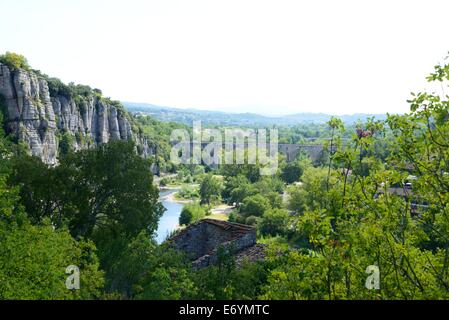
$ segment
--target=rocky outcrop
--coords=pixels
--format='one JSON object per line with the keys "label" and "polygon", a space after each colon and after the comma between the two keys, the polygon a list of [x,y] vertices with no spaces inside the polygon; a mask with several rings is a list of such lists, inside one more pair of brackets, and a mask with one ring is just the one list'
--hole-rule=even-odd
{"label": "rocky outcrop", "polygon": [[63,95],[55,95],[51,96],[47,80],[34,72],[20,69],[13,70],[9,67],[0,63],[0,102],[5,118],[5,128],[7,132],[14,135],[18,141],[28,147],[30,154],[41,158],[45,163],[56,164],[59,150],[58,145],[64,134],[71,138],[72,146],[75,150],[93,147],[114,140],[131,140],[135,142],[139,153],[146,158],[154,154],[154,148],[148,140],[133,127],[132,120],[128,113],[123,109],[109,103],[98,95],[93,95],[78,97],[67,97]]}

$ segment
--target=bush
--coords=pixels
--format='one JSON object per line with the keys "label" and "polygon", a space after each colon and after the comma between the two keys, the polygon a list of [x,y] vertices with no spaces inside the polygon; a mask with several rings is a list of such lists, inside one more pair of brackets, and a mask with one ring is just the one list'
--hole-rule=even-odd
{"label": "bush", "polygon": [[180,169],[177,174],[176,179],[182,182],[189,173],[187,171]]}
{"label": "bush", "polygon": [[259,217],[253,216],[249,216],[247,219],[246,217],[245,224],[253,226],[257,225],[260,219]]}
{"label": "bush", "polygon": [[289,196],[288,205],[288,209],[298,214],[302,214],[307,208],[306,202],[308,194],[306,190],[301,186],[292,186],[288,191]]}
{"label": "bush", "polygon": [[3,120],[7,118],[8,115],[7,112],[6,102],[4,97],[1,93],[0,95],[0,116],[2,116],[3,117],[1,122],[0,123],[0,128],[4,127],[3,126]]}
{"label": "bush", "polygon": [[229,214],[228,221],[231,222],[235,222],[237,221],[238,213],[237,213],[234,211],[233,211]]}
{"label": "bush", "polygon": [[71,151],[73,150],[74,142],[73,136],[70,133],[66,132],[61,136],[59,143],[59,151],[61,155],[66,155]]}
{"label": "bush", "polygon": [[244,224],[246,223],[246,219],[235,210],[231,212],[229,216],[228,221],[231,222],[237,223]]}
{"label": "bush", "polygon": [[179,219],[179,223],[182,227],[182,225],[187,225],[191,224],[192,220],[193,220],[193,216],[191,211],[186,208],[188,207],[184,207],[180,215]]}
{"label": "bush", "polygon": [[245,224],[246,222],[246,221],[245,217],[241,215],[237,215],[236,221],[234,222],[241,224]]}
{"label": "bush", "polygon": [[197,189],[197,188],[192,187],[188,186],[183,186],[181,190],[180,190],[178,194],[180,198],[185,199],[195,199],[199,198],[199,193]]}
{"label": "bush", "polygon": [[73,94],[70,88],[70,87],[63,83],[60,79],[56,78],[46,78],[47,83],[49,88],[49,92],[51,97],[64,96],[65,98],[69,99],[71,98]]}
{"label": "bush", "polygon": [[1,55],[0,56],[0,63],[2,63],[8,66],[13,69],[21,69],[30,70],[30,67],[26,58],[22,55],[10,52],[6,52],[5,54]]}
{"label": "bush", "polygon": [[163,186],[164,187],[170,184],[171,182],[172,181],[168,178],[162,178],[160,181],[160,186]]}
{"label": "bush", "polygon": [[206,210],[201,206],[197,204],[192,204],[194,205],[186,205],[183,209],[180,216],[179,220],[179,224],[182,225],[188,225],[198,221],[202,219],[206,216]]}
{"label": "bush", "polygon": [[184,178],[183,182],[186,183],[193,183],[193,179],[191,175],[189,174]]}
{"label": "bush", "polygon": [[260,194],[259,194],[252,196],[248,197],[243,200],[243,204],[240,209],[242,213],[243,213],[247,216],[257,216],[259,217],[263,215],[267,210],[271,208],[270,204],[267,198],[266,198]]}
{"label": "bush", "polygon": [[284,182],[277,177],[265,177],[253,185],[257,189],[258,193],[265,194],[269,192],[273,192],[282,193],[284,189]]}
{"label": "bush", "polygon": [[230,203],[234,203],[238,206],[242,203],[244,199],[257,193],[257,192],[253,186],[253,185],[249,184],[239,186],[231,190],[229,200]]}
{"label": "bush", "polygon": [[[35,226],[27,222],[19,226],[5,223],[0,220],[0,237],[1,241],[0,254],[0,300],[9,299],[41,300],[56,299],[60,300],[69,299],[99,299],[104,285],[104,274],[99,269],[99,263],[96,253],[95,245],[89,241],[75,241],[70,235],[68,231],[55,230],[48,220],[41,225]],[[81,275],[86,275],[80,277],[82,290],[71,291],[66,289],[62,280],[66,278],[65,269],[72,264],[80,267]]]}
{"label": "bush", "polygon": [[287,211],[282,209],[269,209],[264,215],[261,220],[259,224],[260,232],[264,235],[269,235],[273,236],[282,235],[286,233],[288,226],[289,219],[289,215]]}
{"label": "bush", "polygon": [[281,177],[283,181],[289,184],[293,183],[294,182],[299,181],[303,173],[303,169],[298,161],[293,162],[285,164],[283,168],[282,169]]}
{"label": "bush", "polygon": [[275,192],[269,192],[266,196],[272,208],[282,208],[283,204],[283,200],[281,195],[279,193]]}
{"label": "bush", "polygon": [[201,204],[206,204],[210,205],[212,203],[220,201],[221,197],[221,193],[223,188],[221,181],[217,177],[207,173],[204,177],[200,185],[200,189],[199,191],[201,199]]}
{"label": "bush", "polygon": [[205,170],[203,166],[199,165],[197,167],[196,165],[193,171],[193,176],[198,176],[203,175],[205,174]]}

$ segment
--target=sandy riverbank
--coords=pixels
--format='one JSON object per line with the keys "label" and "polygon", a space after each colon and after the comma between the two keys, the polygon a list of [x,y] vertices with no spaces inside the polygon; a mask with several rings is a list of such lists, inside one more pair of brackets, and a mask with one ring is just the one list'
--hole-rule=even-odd
{"label": "sandy riverbank", "polygon": [[[172,192],[167,195],[160,198],[160,201],[165,201],[177,203],[182,204],[189,204],[194,202],[193,200],[189,200],[177,199],[175,195],[179,193],[179,191],[176,191]],[[161,189],[161,191],[168,190],[179,190],[177,189],[172,189],[164,188],[166,189]]]}
{"label": "sandy riverbank", "polygon": [[[176,196],[179,192],[180,188],[179,186],[167,186],[159,189],[162,191],[173,191],[167,195],[160,198],[160,201],[164,201],[187,205],[195,202],[194,200],[185,200],[176,198]],[[227,221],[231,212],[236,208],[225,204],[221,204],[216,206],[211,209],[211,215],[207,216],[208,218]]]}

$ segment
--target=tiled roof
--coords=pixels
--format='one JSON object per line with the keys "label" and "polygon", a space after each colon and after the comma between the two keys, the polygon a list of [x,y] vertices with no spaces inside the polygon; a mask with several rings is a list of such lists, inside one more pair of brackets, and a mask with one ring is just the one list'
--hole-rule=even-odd
{"label": "tiled roof", "polygon": [[265,248],[266,250],[267,245],[257,244],[243,250],[239,252],[235,255],[235,260],[238,267],[242,267],[242,266],[245,262],[249,262],[254,263],[254,262],[261,261],[265,259],[266,255]]}
{"label": "tiled roof", "polygon": [[189,229],[195,226],[206,223],[214,225],[219,227],[224,230],[232,232],[232,239],[237,238],[247,233],[255,230],[255,228],[251,226],[230,222],[212,219],[203,219],[193,224],[182,230],[168,240],[169,243],[175,241],[189,231]]}
{"label": "tiled roof", "polygon": [[169,244],[191,255],[192,265],[195,269],[200,269],[215,263],[217,261],[219,253],[219,248],[227,248],[231,249],[237,265],[239,268],[245,261],[254,262],[259,261],[265,258],[264,245],[256,245],[256,229],[252,226],[212,219],[205,219],[189,226],[168,240]]}

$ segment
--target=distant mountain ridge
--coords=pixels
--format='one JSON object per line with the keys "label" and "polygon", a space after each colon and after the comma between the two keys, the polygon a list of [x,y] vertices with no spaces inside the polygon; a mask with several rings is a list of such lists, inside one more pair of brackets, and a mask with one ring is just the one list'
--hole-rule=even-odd
{"label": "distant mountain ridge", "polygon": [[[319,113],[300,113],[282,116],[268,116],[252,113],[229,113],[221,111],[215,111],[191,109],[184,109],[141,103],[123,102],[124,106],[132,113],[138,113],[150,115],[162,121],[168,121],[191,125],[193,121],[201,120],[205,125],[238,126],[270,126],[274,125],[281,126],[291,126],[299,124],[321,124],[326,122],[333,116],[329,114]],[[373,117],[379,120],[385,120],[387,115],[377,114],[372,114],[359,113],[351,115],[334,116],[340,119],[347,124],[352,124],[358,121],[364,121],[369,118]]]}

